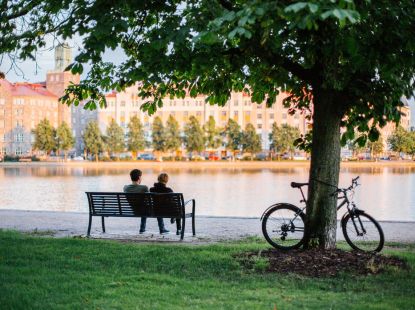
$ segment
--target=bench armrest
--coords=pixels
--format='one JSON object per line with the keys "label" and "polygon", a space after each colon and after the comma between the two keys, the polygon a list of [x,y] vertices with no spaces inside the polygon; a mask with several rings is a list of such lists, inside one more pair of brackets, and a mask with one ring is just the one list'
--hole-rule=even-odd
{"label": "bench armrest", "polygon": [[194,215],[195,211],[195,199],[189,199],[191,200],[187,200],[184,204],[184,208],[185,207],[190,203],[192,203],[192,212]]}

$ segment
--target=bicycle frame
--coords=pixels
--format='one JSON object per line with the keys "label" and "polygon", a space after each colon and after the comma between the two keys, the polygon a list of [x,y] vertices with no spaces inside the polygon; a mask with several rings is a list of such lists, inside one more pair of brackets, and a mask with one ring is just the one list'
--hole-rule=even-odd
{"label": "bicycle frame", "polygon": [[[362,222],[359,216],[357,216],[361,230],[360,232],[357,223],[356,225],[355,218],[356,217],[352,215],[355,215],[358,209],[360,213],[364,213],[364,211],[359,210],[356,206],[353,201],[350,201],[348,196],[347,193],[348,191],[353,189],[355,187],[350,187],[346,189],[338,189],[340,193],[344,195],[336,198],[339,200],[343,199],[342,200],[338,205],[337,207],[337,211],[345,205],[347,206],[347,212],[344,213],[342,217],[341,222],[343,222],[343,221],[348,214],[350,213],[353,224],[354,228],[355,228],[358,235],[362,235],[363,233],[367,233]],[[302,189],[302,187],[299,187],[302,196],[302,200],[300,200],[300,203],[304,203],[305,205],[307,204],[307,200]],[[297,215],[289,222],[293,222],[299,216]],[[304,213],[306,206],[300,209]],[[352,205],[352,208],[350,208],[350,205]],[[357,182],[356,185],[357,187]]]}

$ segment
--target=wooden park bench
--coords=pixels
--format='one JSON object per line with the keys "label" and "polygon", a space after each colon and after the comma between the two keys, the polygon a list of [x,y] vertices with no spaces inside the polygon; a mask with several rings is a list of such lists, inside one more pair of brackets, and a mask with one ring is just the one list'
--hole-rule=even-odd
{"label": "wooden park bench", "polygon": [[[90,236],[91,226],[93,216],[100,216],[102,223],[102,229],[105,233],[105,226],[104,217],[137,217],[160,218],[180,218],[182,223],[181,238],[182,241],[184,237],[185,227],[185,221],[187,217],[192,217],[192,232],[195,236],[195,200],[192,199],[185,202],[182,193],[134,193],[112,192],[86,192],[89,204],[89,220],[87,236]],[[186,214],[186,207],[191,203],[192,207],[192,212]]]}

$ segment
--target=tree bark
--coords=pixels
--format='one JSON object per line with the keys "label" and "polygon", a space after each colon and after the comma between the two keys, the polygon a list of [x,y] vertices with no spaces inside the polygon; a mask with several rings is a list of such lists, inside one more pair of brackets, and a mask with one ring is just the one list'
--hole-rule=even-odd
{"label": "tree bark", "polygon": [[340,123],[343,115],[341,105],[339,105],[339,98],[333,92],[318,90],[314,89],[313,96],[313,130],[312,139],[311,162],[309,178],[308,199],[306,210],[306,227],[304,248],[310,248],[317,247],[329,249],[335,247],[337,222],[336,217],[337,196],[331,196],[338,184],[340,165]]}

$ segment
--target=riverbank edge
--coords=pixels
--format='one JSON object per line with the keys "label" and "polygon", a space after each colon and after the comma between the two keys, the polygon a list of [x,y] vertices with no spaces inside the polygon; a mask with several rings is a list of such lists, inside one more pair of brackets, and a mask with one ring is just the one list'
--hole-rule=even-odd
{"label": "riverbank edge", "polygon": [[[4,162],[0,163],[0,168],[5,167],[9,168],[32,167],[78,167],[97,168],[118,167],[127,168],[131,167],[154,168],[155,166],[163,168],[237,168],[250,169],[267,168],[271,169],[284,168],[308,168],[311,162],[307,161],[277,161],[273,162],[265,161],[211,161],[189,162],[175,162],[171,161],[165,162],[148,161],[106,162],[100,162],[81,161],[77,162]],[[379,161],[375,162],[369,161],[345,162],[340,163],[342,168],[381,168],[386,167],[409,168],[415,168],[415,161],[408,161]]]}

